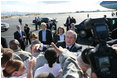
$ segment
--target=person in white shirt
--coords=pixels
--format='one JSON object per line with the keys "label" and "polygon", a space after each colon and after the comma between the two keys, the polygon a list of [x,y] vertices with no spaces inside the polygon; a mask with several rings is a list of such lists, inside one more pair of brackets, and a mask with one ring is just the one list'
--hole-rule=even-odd
{"label": "person in white shirt", "polygon": [[55,34],[53,38],[54,42],[55,43],[59,41],[64,41],[65,39],[65,37],[66,33],[65,35],[66,32],[64,28],[64,26],[59,26],[56,34]]}
{"label": "person in white shirt", "polygon": [[54,75],[48,72],[44,72],[40,74],[35,78],[55,78]]}
{"label": "person in white shirt", "polygon": [[58,57],[56,51],[55,52],[54,48],[49,48],[45,51],[45,55],[44,55],[48,63],[49,64],[44,64],[44,66],[38,68],[35,72],[34,78],[35,77],[36,77],[40,74],[44,72],[47,72],[52,73],[56,78],[56,76],[61,68],[60,64],[56,63]]}

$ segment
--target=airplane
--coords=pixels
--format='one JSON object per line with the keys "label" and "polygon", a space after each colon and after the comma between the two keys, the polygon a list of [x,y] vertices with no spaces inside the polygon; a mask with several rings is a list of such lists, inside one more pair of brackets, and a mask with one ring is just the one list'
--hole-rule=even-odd
{"label": "airplane", "polygon": [[100,4],[101,6],[109,9],[116,9],[117,11],[117,1],[102,1]]}

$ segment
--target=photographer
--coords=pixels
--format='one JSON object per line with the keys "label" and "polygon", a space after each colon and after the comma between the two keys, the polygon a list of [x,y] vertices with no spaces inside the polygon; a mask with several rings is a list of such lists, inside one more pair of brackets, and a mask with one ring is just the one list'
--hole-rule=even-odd
{"label": "photographer", "polygon": [[116,78],[117,76],[117,57],[116,50],[112,47],[107,44],[107,41],[109,37],[109,32],[108,27],[104,19],[105,18],[99,18],[97,19],[91,19],[85,22],[85,24],[87,29],[91,29],[93,34],[94,40],[97,40],[97,44],[95,48],[89,48],[85,49],[82,53],[82,59],[84,62],[85,63],[90,65],[91,66],[92,74],[91,73],[92,77],[105,78]]}
{"label": "photographer", "polygon": [[82,53],[82,59],[86,64],[90,64],[92,71],[92,75],[97,74],[95,75],[99,78],[116,78],[117,76],[117,54],[115,53],[116,51],[111,47],[107,45],[99,44],[93,49],[89,49],[91,48],[85,49]]}

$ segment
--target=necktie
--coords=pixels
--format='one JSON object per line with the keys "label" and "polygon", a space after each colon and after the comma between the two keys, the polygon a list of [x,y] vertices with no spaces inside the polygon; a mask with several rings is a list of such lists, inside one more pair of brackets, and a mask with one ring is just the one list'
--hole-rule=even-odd
{"label": "necktie", "polygon": [[71,48],[67,47],[68,50]]}
{"label": "necktie", "polygon": [[[23,32],[19,31],[20,37],[22,37],[22,33]],[[23,41],[23,37],[21,40]]]}

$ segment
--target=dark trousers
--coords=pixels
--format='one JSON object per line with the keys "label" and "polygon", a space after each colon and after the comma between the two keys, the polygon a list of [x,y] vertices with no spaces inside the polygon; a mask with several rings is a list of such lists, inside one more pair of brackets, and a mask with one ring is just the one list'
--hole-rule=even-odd
{"label": "dark trousers", "polygon": [[21,48],[23,50],[25,50],[25,42],[23,41],[20,42]]}
{"label": "dark trousers", "polygon": [[31,43],[30,39],[26,39],[26,45],[28,45],[28,40],[30,45]]}
{"label": "dark trousers", "polygon": [[46,41],[44,41],[46,42],[42,41],[43,44],[50,45],[50,43]]}
{"label": "dark trousers", "polygon": [[35,30],[39,30],[37,28],[37,25],[39,24],[35,23]]}

